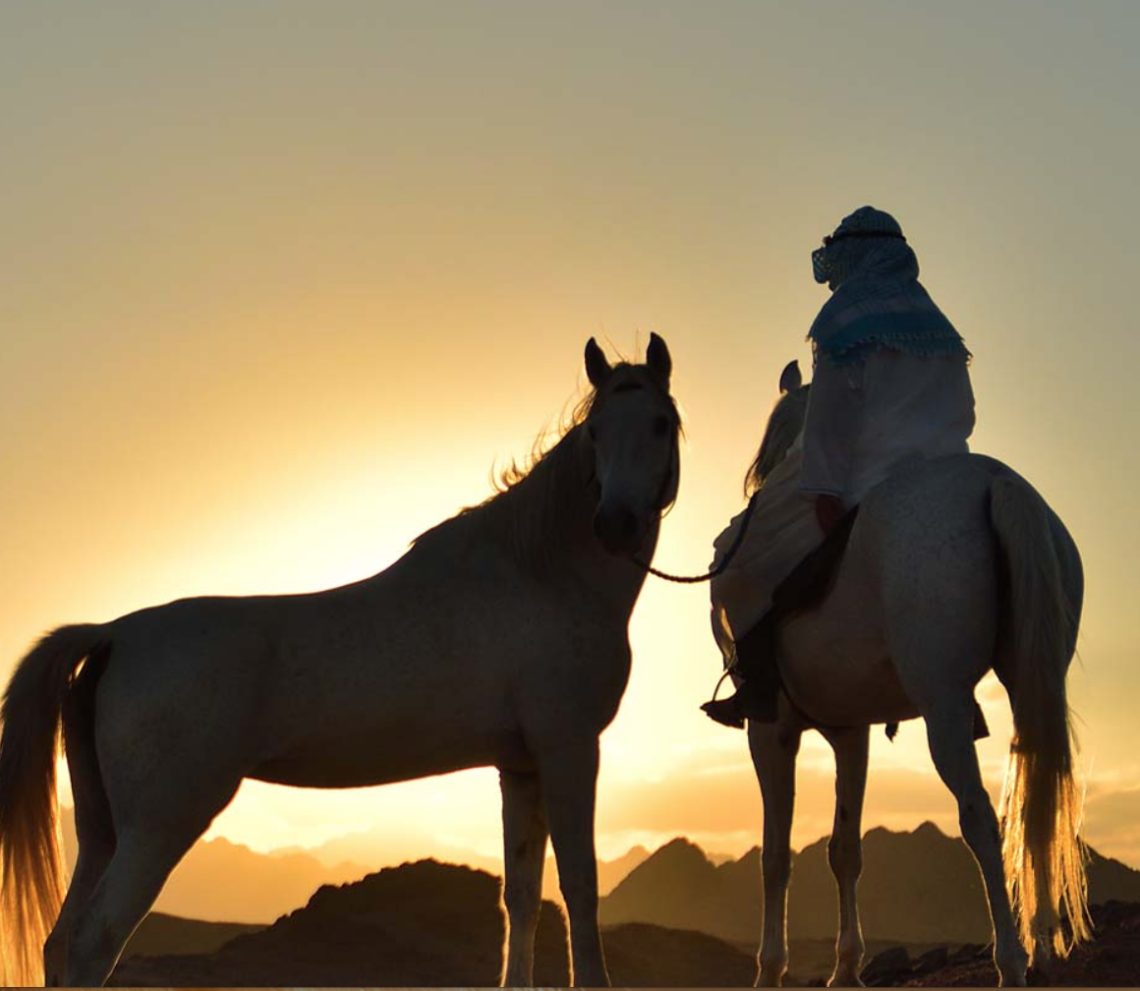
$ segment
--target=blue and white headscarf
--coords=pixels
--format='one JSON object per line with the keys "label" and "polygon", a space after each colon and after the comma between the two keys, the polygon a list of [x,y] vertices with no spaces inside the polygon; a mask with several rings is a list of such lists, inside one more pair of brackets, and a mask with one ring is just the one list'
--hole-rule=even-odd
{"label": "blue and white headscarf", "polygon": [[875,350],[894,350],[920,356],[960,355],[967,360],[970,356],[959,334],[918,281],[918,263],[914,251],[908,246],[897,221],[888,214],[866,205],[845,218],[836,230],[812,256],[816,281],[829,283],[834,294],[822,308],[808,333],[817,357],[836,365],[858,362]]}

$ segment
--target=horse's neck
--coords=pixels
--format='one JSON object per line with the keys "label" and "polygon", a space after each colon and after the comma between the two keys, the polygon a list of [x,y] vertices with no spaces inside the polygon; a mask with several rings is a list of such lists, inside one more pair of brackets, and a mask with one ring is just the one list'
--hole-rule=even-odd
{"label": "horse's neck", "polygon": [[[636,563],[632,558],[609,553],[594,536],[591,528],[588,540],[578,547],[572,565],[580,580],[586,583],[627,623],[647,576],[646,568]],[[636,557],[647,563],[652,560],[659,534],[659,520],[654,520]]]}
{"label": "horse's neck", "polygon": [[[558,581],[568,579],[589,587],[596,598],[606,601],[615,611],[628,617],[644,581],[645,571],[630,560],[607,553],[595,535],[593,524],[596,509],[595,488],[590,482],[589,468],[577,454],[568,435],[524,479],[483,508],[488,514],[489,536],[505,543],[517,563],[535,576]],[[654,523],[645,541],[644,560],[651,558],[659,527]]]}

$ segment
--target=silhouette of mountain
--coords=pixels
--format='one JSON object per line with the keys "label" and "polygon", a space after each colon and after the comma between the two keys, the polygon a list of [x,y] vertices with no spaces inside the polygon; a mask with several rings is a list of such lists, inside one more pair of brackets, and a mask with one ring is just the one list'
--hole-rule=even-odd
{"label": "silhouette of mountain", "polygon": [[713,987],[751,986],[756,975],[755,956],[704,933],[669,929],[643,923],[628,923],[604,929],[602,935],[608,970],[614,986],[639,987]]}
{"label": "silhouette of mountain", "polygon": [[1092,903],[1106,903],[1110,901],[1133,902],[1140,901],[1140,872],[1115,859],[1104,857],[1089,846],[1088,850],[1090,858],[1087,868],[1090,896]]}
{"label": "silhouette of mountain", "polygon": [[[129,958],[121,962],[111,980],[117,986],[347,986],[376,985],[429,986],[493,986],[499,982],[504,925],[500,904],[500,880],[484,872],[428,860],[380,871],[350,885],[320,887],[304,907],[281,918],[264,930],[235,938],[213,954]],[[568,978],[564,923],[557,907],[544,901],[540,915],[536,951],[536,980],[543,985],[566,985]]]}
{"label": "silhouette of mountain", "polygon": [[[487,873],[427,860],[375,873],[352,885],[322,887],[304,907],[278,920],[273,926],[235,937],[211,953],[124,957],[111,980],[117,986],[428,986],[486,986],[496,982],[501,968],[504,923],[499,901],[500,881]],[[750,984],[755,974],[753,954],[758,928],[737,946],[703,932],[666,928],[644,922],[603,927],[603,939],[614,984],[628,986],[738,986]],[[866,983],[878,985],[915,981],[942,986],[993,981],[987,952],[980,941],[961,948],[953,940],[903,945],[869,937]],[[1140,906],[1114,902],[1094,909],[1097,937],[1054,982],[1068,984],[1134,983],[1140,972]],[[724,892],[709,901],[710,877],[731,887],[759,869],[754,854],[720,868],[710,863],[696,846],[681,839],[666,845],[639,870],[641,888],[684,900],[684,893],[657,887],[664,876],[685,876],[698,894],[693,902],[700,907],[726,903]],[[536,979],[540,985],[565,985],[568,976],[565,925],[557,906],[544,901],[537,938]],[[833,932],[826,939],[791,939],[792,983],[818,982],[829,972],[833,959]],[[926,827],[911,834],[886,834],[873,840],[889,854],[901,843],[919,850],[956,842]],[[215,939],[221,927],[180,919],[167,919],[167,946],[178,946],[177,931],[181,926],[199,939]],[[1101,858],[1118,884],[1136,883],[1137,872]],[[759,904],[759,887],[752,887],[749,896]],[[736,867],[741,876],[722,872],[724,867]]]}
{"label": "silhouette of mountain", "polygon": [[[604,896],[611,892],[634,869],[650,857],[649,851],[639,845],[632,848],[620,857],[610,861],[598,860],[598,879],[599,895]],[[549,857],[548,862],[548,872],[551,881],[557,884],[557,873],[554,867],[554,857]]]}
{"label": "silhouette of mountain", "polygon": [[[307,854],[264,855],[220,838],[196,842],[170,876],[156,904],[157,910],[176,916],[205,920],[222,920],[233,923],[265,924],[305,903],[313,892],[322,884],[341,883],[362,878],[370,869],[350,862],[329,867]],[[72,815],[66,809],[63,816],[64,850],[69,868],[73,867],[77,848]]]}
{"label": "silhouette of mountain", "polygon": [[[876,828],[865,834],[863,848],[864,867],[859,890],[863,930],[868,939],[922,944],[988,942],[990,925],[981,882],[972,854],[960,839],[948,837],[930,822],[907,834]],[[701,931],[732,942],[755,944],[762,925],[760,851],[754,848],[737,861],[715,866],[696,845],[680,838],[664,846],[633,871],[601,904],[600,915],[604,925],[637,922]],[[797,940],[834,939],[837,923],[836,886],[827,861],[827,840],[821,839],[794,855],[788,914],[789,937]],[[1089,880],[1091,901],[1121,900],[1140,901],[1140,873],[1090,850]]]}
{"label": "silhouette of mountain", "polygon": [[263,925],[203,921],[174,916],[159,912],[152,912],[146,916],[127,944],[124,955],[152,956],[176,953],[183,954],[212,953],[237,936],[263,929]]}
{"label": "silhouette of mountain", "polygon": [[[223,839],[197,842],[172,874],[156,903],[157,912],[188,919],[264,925],[304,904],[315,889],[324,884],[340,884],[362,878],[376,869],[348,859],[333,859],[340,852],[367,853],[367,833],[337,839],[310,851],[295,847],[261,854]],[[615,860],[598,862],[599,895],[608,894],[634,868],[650,856],[648,850],[637,845]],[[502,858],[486,857],[456,849],[440,860],[458,858],[461,863],[502,876]],[[62,809],[64,852],[69,870],[74,867],[77,849],[72,809]],[[561,904],[555,860],[551,854],[547,858],[543,881],[543,896]]]}
{"label": "silhouette of mountain", "polygon": [[[484,872],[427,860],[381,871],[351,885],[321,888],[305,907],[278,920],[273,926],[235,938],[213,953],[125,957],[110,981],[116,986],[360,986],[489,986],[497,983],[501,970],[504,923],[499,901],[500,880]],[[644,924],[629,924],[605,931],[603,937],[613,980],[627,986],[749,985],[756,973],[753,955],[703,933],[671,931]],[[539,985],[565,986],[568,976],[565,923],[557,907],[547,900],[541,910],[536,948],[536,980]]]}
{"label": "silhouette of mountain", "polygon": [[[334,838],[314,848],[302,851],[298,848],[273,852],[274,856],[285,853],[302,852],[329,866],[345,863],[376,863],[377,851],[384,847],[384,835],[366,831],[361,831]],[[637,866],[649,857],[649,851],[637,845],[612,861],[598,860],[599,895],[606,895]],[[465,865],[501,876],[503,867],[501,855],[489,857],[455,846],[432,850],[432,856],[441,862]],[[556,864],[552,854],[547,855],[543,878],[543,896],[561,902]]]}
{"label": "silhouette of mountain", "polygon": [[636,868],[601,902],[600,919],[604,925],[643,922],[674,929],[696,930],[730,941],[747,942],[759,933],[759,854],[755,849],[740,859],[716,866],[689,840],[678,838],[662,847]]}

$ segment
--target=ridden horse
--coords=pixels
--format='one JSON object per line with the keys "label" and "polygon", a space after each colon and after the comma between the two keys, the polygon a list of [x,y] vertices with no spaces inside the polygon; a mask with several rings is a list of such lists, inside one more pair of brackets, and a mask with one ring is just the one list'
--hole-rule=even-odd
{"label": "ridden horse", "polygon": [[[652,335],[645,364],[610,364],[592,338],[584,354],[591,390],[560,440],[495,496],[428,531],[391,568],[363,581],[314,594],[180,600],[99,624],[65,626],[48,635],[22,660],[6,691],[0,744],[0,853],[3,867],[0,961],[9,982],[37,980],[40,946],[49,983],[101,985],[171,871],[247,778],[318,789],[369,786],[483,766],[500,769],[509,934],[504,981],[513,985],[532,982],[534,945],[547,838],[552,839],[569,919],[573,977],[578,984],[608,984],[598,927],[594,819],[599,735],[614,717],[627,683],[631,659],[627,627],[646,573],[630,556],[652,557],[662,510],[674,500],[679,477],[677,412],[669,391],[671,360],[665,342]],[[75,798],[79,859],[63,904],[54,769],[60,724]]]}
{"label": "ridden horse", "polygon": [[[834,749],[837,775],[835,819],[827,853],[840,892],[837,961],[830,985],[857,986],[864,950],[855,887],[861,870],[861,819],[867,768],[869,726],[923,717],[934,767],[957,801],[961,832],[980,866],[994,930],[994,959],[1003,985],[1024,985],[1030,959],[1045,967],[1051,951],[1068,952],[1058,914],[1066,912],[1074,941],[1089,936],[1083,851],[1076,835],[1081,804],[1072,773],[1071,727],[1064,680],[1074,652],[1083,593],[1083,575],[1077,547],[1059,519],[1027,482],[996,459],[965,453],[932,460],[912,459],[865,497],[827,595],[818,606],[794,611],[778,625],[777,654],[781,688],[776,723],[748,722],[748,740],[764,806],[763,844],[764,918],[757,984],[778,987],[787,969],[786,907],[796,758],[803,731],[817,728]],[[992,666],[1010,696],[1015,731],[999,821],[983,785],[974,744],[974,686]],[[796,439],[806,417],[808,390],[790,364],[753,470],[761,484]]]}

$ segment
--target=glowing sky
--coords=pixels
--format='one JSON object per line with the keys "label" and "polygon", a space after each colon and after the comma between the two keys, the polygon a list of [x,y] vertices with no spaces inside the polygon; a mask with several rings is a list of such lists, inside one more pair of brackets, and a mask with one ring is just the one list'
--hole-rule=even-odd
{"label": "glowing sky", "polygon": [[[1008,461],[1035,483],[1070,526],[1084,554],[1088,584],[1081,657],[1069,681],[1084,748],[1089,838],[1106,853],[1140,864],[1140,764],[1135,755],[1140,636],[1133,565],[1140,557],[1136,319],[1138,114],[1140,6],[1133,3],[602,3],[272,2],[157,4],[137,2],[5,4],[0,14],[0,93],[6,148],[0,159],[0,437],[3,441],[0,672],[5,674],[37,634],[64,621],[99,620],[187,594],[305,591],[358,579],[392,562],[418,532],[489,493],[489,470],[525,453],[582,387],[581,349],[590,334],[633,355],[655,330],[669,341],[687,431],[680,502],[665,524],[657,564],[675,572],[703,569],[713,537],[742,504],[741,485],[786,360],[810,358],[803,337],[826,292],[811,281],[809,252],[843,215],[866,202],[895,212],[919,255],[925,283],[971,346],[979,419],[973,447]],[[759,841],[760,804],[742,736],[713,726],[697,710],[718,674],[704,590],[649,583],[633,620],[634,671],[620,715],[604,738],[598,845],[607,857],[684,832],[715,851],[738,852]],[[210,831],[264,850],[365,831],[375,862],[452,847],[493,854],[499,846],[497,784],[491,771],[373,791],[312,794],[248,785]],[[933,775],[920,724],[909,724],[892,746],[876,734],[865,823],[909,828],[930,817],[956,832],[955,808]],[[795,845],[825,833],[831,818],[830,752],[817,740],[803,749]],[[995,737],[980,747],[989,781],[996,782],[1008,739],[1008,705],[988,682],[981,695]]]}

